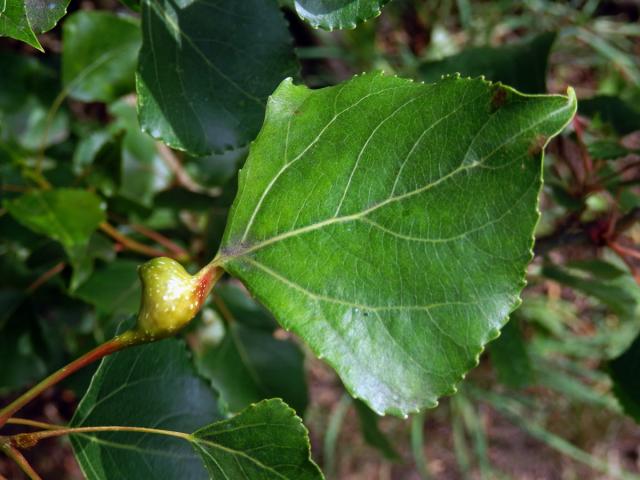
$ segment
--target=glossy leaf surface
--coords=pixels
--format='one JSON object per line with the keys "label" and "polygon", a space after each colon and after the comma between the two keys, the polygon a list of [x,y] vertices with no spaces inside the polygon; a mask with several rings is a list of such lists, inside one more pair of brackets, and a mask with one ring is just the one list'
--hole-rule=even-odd
{"label": "glossy leaf surface", "polygon": [[381,7],[390,0],[295,0],[294,3],[297,14],[312,26],[316,28],[322,28],[326,30],[343,29],[353,29],[359,23],[378,16],[381,11]]}
{"label": "glossy leaf surface", "polygon": [[[173,339],[163,341],[122,351],[103,360],[77,410],[71,423],[75,427],[108,425],[146,427],[189,433],[203,425],[220,418],[215,392],[195,372],[184,344]],[[161,478],[166,480],[207,479],[207,474],[200,459],[188,442],[177,438],[133,432],[106,432],[71,436],[76,456],[88,480],[120,478]]]}
{"label": "glossy leaf surface", "polygon": [[455,387],[519,302],[525,268],[530,259],[541,178],[542,147],[565,126],[576,110],[575,96],[524,96],[510,89],[483,81],[449,78],[431,86],[379,75],[364,75],[337,86],[313,91],[285,80],[271,98],[263,128],[240,175],[239,192],[231,212],[217,263],[239,278],[272,311],[283,326],[301,335],[316,353],[332,364],[352,394],[368,403],[378,413],[406,414],[437,403],[438,396],[455,392]]}

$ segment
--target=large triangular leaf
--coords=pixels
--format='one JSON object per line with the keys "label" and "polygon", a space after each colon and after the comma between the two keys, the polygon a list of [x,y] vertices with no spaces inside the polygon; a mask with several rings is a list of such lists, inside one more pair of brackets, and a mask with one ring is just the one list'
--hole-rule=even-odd
{"label": "large triangular leaf", "polygon": [[474,364],[485,343],[494,338],[519,300],[525,268],[531,258],[532,234],[538,218],[537,199],[541,183],[541,159],[543,145],[566,125],[576,110],[575,96],[524,96],[507,87],[477,80],[450,78],[430,86],[378,75],[366,75],[336,86],[313,91],[285,80],[269,102],[264,127],[251,149],[216,263],[238,277],[272,311],[283,326],[299,334],[335,368],[352,394],[366,401],[376,411],[403,414],[436,404],[437,397],[455,391],[455,385]]}
{"label": "large triangular leaf", "polygon": [[196,0],[185,2],[143,0],[142,7],[143,43],[139,64],[137,88],[141,125],[144,130],[172,147],[200,155],[204,155],[242,146],[254,138],[263,120],[266,98],[284,77],[295,74],[297,67],[290,36],[285,22],[275,0]]}
{"label": "large triangular leaf", "polygon": [[293,410],[278,399],[270,399],[251,406],[228,420],[214,423],[195,432],[192,437],[194,448],[200,453],[212,479],[265,479],[300,480],[323,479],[322,475],[310,456],[310,446],[306,429]]}
{"label": "large triangular leaf", "polygon": [[[218,412],[216,394],[196,373],[183,343],[173,338],[123,351],[104,359],[97,371],[71,422],[73,427],[104,426],[123,426],[148,427],[188,433],[222,416]],[[178,438],[132,432],[108,432],[73,435],[72,442],[76,456],[88,480],[127,479],[151,479],[176,480],[209,478],[201,461],[188,443]]]}

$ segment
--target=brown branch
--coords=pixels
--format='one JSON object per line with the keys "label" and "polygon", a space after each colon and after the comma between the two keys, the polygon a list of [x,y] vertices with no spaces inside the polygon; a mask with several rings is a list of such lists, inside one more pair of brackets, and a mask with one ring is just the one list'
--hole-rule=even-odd
{"label": "brown branch", "polygon": [[184,258],[188,258],[189,256],[188,252],[180,246],[168,238],[158,232],[148,228],[141,225],[134,224],[130,224],[130,227],[135,231],[143,235],[161,245],[168,250],[172,252],[178,257]]}
{"label": "brown branch", "polygon": [[65,268],[66,264],[65,262],[59,262],[50,269],[45,272],[39,277],[31,284],[27,287],[26,292],[31,294],[37,290],[41,286],[49,280],[61,272]]}
{"label": "brown branch", "polygon": [[185,189],[195,193],[203,193],[212,196],[218,196],[222,193],[220,188],[211,188],[209,189],[195,182],[185,169],[182,164],[172,151],[165,145],[159,142],[157,144],[157,149],[162,159],[169,168],[175,175],[177,183]]}
{"label": "brown branch", "polygon": [[100,223],[100,230],[101,230],[124,247],[132,251],[151,257],[157,257],[166,256],[176,258],[176,254],[169,253],[146,245],[128,237],[120,232],[114,227],[106,222]]}

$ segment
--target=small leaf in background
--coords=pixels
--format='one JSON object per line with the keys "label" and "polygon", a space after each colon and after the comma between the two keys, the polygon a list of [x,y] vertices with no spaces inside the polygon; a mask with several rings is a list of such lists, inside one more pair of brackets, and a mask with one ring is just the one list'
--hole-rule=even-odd
{"label": "small leaf in background", "polygon": [[298,68],[286,23],[275,1],[253,0],[218,0],[214,1],[196,0],[181,4],[166,0],[158,1],[144,0],[142,4],[143,43],[137,75],[138,104],[142,129],[171,147],[202,156],[242,146],[253,140],[263,122],[266,99],[282,79],[296,74]]}
{"label": "small leaf in background", "polygon": [[636,282],[630,274],[606,262],[598,260],[594,260],[586,263],[575,262],[564,267],[549,265],[545,265],[542,270],[542,274],[547,277],[594,298],[610,308],[612,312],[626,319],[631,319],[636,314],[640,297],[640,290]]}
{"label": "small leaf in background", "polygon": [[218,422],[200,429],[193,434],[193,447],[202,457],[211,478],[240,479],[265,479],[302,480],[323,479],[323,475],[310,457],[310,447],[307,430],[291,408],[277,398],[263,401],[249,407],[237,415],[227,420]]}
{"label": "small leaf in background", "polygon": [[160,154],[155,140],[140,130],[135,105],[128,103],[125,98],[109,105],[109,113],[115,117],[115,121],[110,128],[113,132],[125,132],[122,140],[121,157],[120,185],[118,193],[127,199],[148,207],[152,205],[155,194],[168,186],[172,178],[171,172]]}
{"label": "small leaf in background", "polygon": [[105,219],[104,207],[100,198],[91,192],[75,189],[61,189],[37,191],[26,193],[17,198],[5,201],[3,205],[14,218],[25,226],[38,233],[46,235],[59,242],[68,249],[87,244],[91,235]]}
{"label": "small leaf in background", "polygon": [[[148,427],[189,433],[204,425],[220,418],[215,392],[196,373],[183,342],[174,338],[122,351],[103,359],[71,422],[72,427],[111,425]],[[72,443],[76,457],[88,480],[103,480],[114,477],[131,479],[196,480],[209,478],[200,459],[188,442],[171,437],[128,432],[111,432],[72,436]]]}
{"label": "small leaf in background", "polygon": [[0,37],[7,36],[24,42],[41,51],[44,51],[33,30],[30,25],[27,15],[27,6],[24,0],[4,0],[0,9]]}
{"label": "small leaf in background", "polygon": [[221,343],[214,346],[205,344],[198,357],[197,364],[204,375],[211,380],[214,386],[231,411],[236,412],[251,404],[267,398],[278,397],[283,399],[301,415],[304,414],[308,401],[307,386],[304,371],[304,355],[293,341],[275,339],[274,335],[277,325],[268,314],[237,287],[227,284],[217,288],[214,294],[221,299],[220,314],[228,316],[225,334]]}
{"label": "small leaf in background", "polygon": [[511,86],[525,93],[546,93],[546,81],[547,63],[550,51],[556,37],[555,32],[548,32],[536,36],[524,41],[498,47],[483,47],[469,48],[458,54],[440,60],[423,63],[419,70],[421,79],[427,82],[434,82],[438,80],[444,75],[459,73],[466,77],[474,77],[483,76],[488,80]]}
{"label": "small leaf in background", "polygon": [[368,444],[378,449],[383,454],[385,458],[392,460],[396,460],[400,458],[397,452],[394,448],[389,439],[380,429],[378,423],[381,418],[363,402],[359,400],[354,400],[353,404],[358,416],[360,424],[360,428],[364,439]]}
{"label": "small leaf in background", "polygon": [[634,131],[640,130],[640,111],[617,96],[600,95],[595,97],[580,100],[579,107],[579,113],[589,117],[597,117],[603,122],[612,126],[615,131],[621,135],[625,135]]}
{"label": "small leaf in background", "polygon": [[75,174],[80,174],[93,163],[98,154],[112,139],[112,134],[106,130],[98,130],[80,139],[74,152],[72,160],[72,167]]}
{"label": "small leaf in background", "polygon": [[531,362],[519,323],[517,317],[510,320],[502,330],[500,337],[490,343],[488,348],[492,365],[496,369],[498,378],[503,384],[511,388],[523,388],[529,385],[533,379],[533,372]]}
{"label": "small leaf in background", "polygon": [[242,281],[287,329],[292,329],[335,368],[349,391],[379,413],[406,414],[435,404],[438,397],[452,392],[466,371],[474,366],[484,345],[495,336],[517,304],[531,252],[541,178],[542,147],[571,120],[576,108],[575,96],[525,96],[507,87],[480,80],[449,78],[431,86],[380,75],[363,75],[337,86],[313,90],[284,81],[271,98],[264,125],[239,176],[239,193],[233,205],[217,263]]}
{"label": "small leaf in background", "polygon": [[105,219],[104,205],[99,197],[88,191],[73,189],[57,189],[53,190],[37,191],[26,193],[17,198],[2,203],[8,211],[16,220],[37,233],[43,234],[57,241],[62,244],[69,258],[74,269],[74,276],[71,286],[72,290],[86,277],[91,268],[87,263],[87,248],[91,235]]}
{"label": "small leaf in background", "polygon": [[378,16],[381,12],[381,8],[390,0],[294,0],[295,9],[299,16],[313,27],[327,30],[344,29],[351,29],[355,28],[357,24]]}
{"label": "small leaf in background", "polygon": [[95,306],[99,312],[110,315],[120,313],[133,315],[138,311],[141,295],[141,288],[137,270],[140,262],[123,259],[118,259],[94,271],[87,281],[74,292],[75,296]]}
{"label": "small leaf in background", "polygon": [[588,151],[592,158],[595,159],[607,160],[618,159],[632,152],[626,148],[617,141],[613,140],[597,140],[588,144]]}
{"label": "small leaf in background", "polygon": [[72,98],[87,102],[97,101],[106,102],[114,100],[120,96],[133,90],[134,84],[134,74],[141,41],[140,27],[135,19],[106,12],[92,11],[79,11],[69,16],[64,23],[63,34],[62,77],[64,87]]}
{"label": "small leaf in background", "polygon": [[630,416],[640,423],[640,338],[639,335],[624,353],[609,362],[608,369],[613,382],[613,391],[626,414]]}

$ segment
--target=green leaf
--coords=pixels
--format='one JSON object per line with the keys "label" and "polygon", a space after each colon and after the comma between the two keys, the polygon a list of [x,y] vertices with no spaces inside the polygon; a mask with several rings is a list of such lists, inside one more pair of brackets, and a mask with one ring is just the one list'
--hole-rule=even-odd
{"label": "green leaf", "polygon": [[103,314],[116,314],[120,313],[133,315],[138,312],[141,295],[141,288],[137,271],[139,263],[131,260],[117,259],[96,270],[87,281],[80,286],[74,293],[76,297],[95,306]]}
{"label": "green leaf", "polygon": [[383,454],[385,458],[392,460],[396,460],[400,458],[398,454],[387,437],[380,429],[378,425],[379,416],[370,409],[365,403],[359,400],[354,400],[354,407],[358,416],[363,437],[368,444],[378,449]]}
{"label": "green leaf", "polygon": [[158,1],[144,0],[142,6],[143,42],[137,76],[138,105],[142,129],[176,149],[185,150],[196,155],[205,155],[241,146],[254,139],[263,121],[266,98],[284,77],[295,74],[297,66],[288,29],[275,0],[214,0],[196,0],[180,4],[167,0]]}
{"label": "green leaf", "polygon": [[634,108],[623,100],[616,96],[605,95],[601,95],[580,101],[579,113],[591,117],[597,117],[603,122],[611,125],[618,134],[624,135],[640,129],[640,111]]}
{"label": "green leaf", "polygon": [[638,374],[640,367],[640,336],[638,336],[629,347],[626,351],[616,358],[609,362],[608,369],[613,382],[613,391],[626,413],[640,423],[640,377]]}
{"label": "green leaf", "polygon": [[529,385],[533,379],[533,372],[531,363],[525,342],[517,319],[512,319],[502,330],[500,337],[488,345],[492,364],[497,372],[498,379],[504,384],[512,388],[523,388]]}
{"label": "green leaf", "polygon": [[345,29],[351,29],[355,28],[357,24],[378,16],[381,12],[381,7],[385,5],[389,0],[295,0],[294,3],[296,11],[301,18],[315,28],[321,28],[326,30]]}
{"label": "green leaf", "polygon": [[437,403],[437,397],[455,392],[455,386],[475,364],[484,345],[495,336],[519,301],[525,268],[531,258],[532,234],[538,218],[537,200],[541,182],[542,149],[550,137],[558,133],[574,115],[576,104],[575,96],[525,96],[507,87],[479,80],[450,78],[429,86],[375,74],[359,77],[338,86],[313,91],[287,80],[277,89],[268,105],[265,123],[240,174],[239,188],[216,263],[241,280],[287,329],[292,329],[335,368],[352,395],[364,400],[376,411],[403,415]]}
{"label": "green leaf", "polygon": [[275,323],[268,314],[236,287],[225,285],[218,288],[216,292],[224,302],[228,312],[220,313],[233,315],[220,345],[206,345],[198,359],[198,364],[203,374],[210,379],[231,411],[238,411],[257,401],[273,397],[281,397],[299,413],[304,413],[308,400],[304,369],[304,355],[292,341],[274,338]]}
{"label": "green leaf", "polygon": [[88,258],[86,249],[92,234],[105,219],[104,206],[100,198],[91,192],[75,189],[58,189],[54,190],[38,191],[26,193],[16,199],[4,202],[4,206],[17,221],[34,231],[46,235],[62,244],[74,270],[71,288],[74,289],[90,269],[91,265],[87,263]]}
{"label": "green leaf", "polygon": [[27,12],[27,16],[32,30],[36,33],[43,33],[52,29],[57,23],[67,12],[67,7],[71,0],[24,0],[25,7]]}
{"label": "green leaf", "polygon": [[[541,273],[547,277],[570,287],[596,299],[610,308],[612,312],[624,318],[633,318],[637,310],[640,297],[640,291],[634,279],[626,272],[622,275],[611,278],[611,270],[605,270],[603,266],[597,267],[592,264],[574,264],[572,268],[563,268],[551,265],[545,265]],[[611,265],[611,269],[617,268]],[[599,272],[604,270],[603,274]]]}
{"label": "green leaf", "polygon": [[135,105],[130,104],[124,99],[111,104],[108,111],[117,119],[111,127],[112,131],[124,132],[121,150],[121,165],[119,195],[148,207],[152,205],[155,194],[168,186],[171,180],[171,171],[160,155],[155,140],[145,133],[141,131],[138,120]]}
{"label": "green leaf", "polygon": [[464,76],[474,77],[482,75],[489,80],[506,84],[527,93],[546,93],[546,77],[548,56],[556,36],[555,32],[546,32],[525,41],[498,47],[479,47],[467,49],[456,55],[444,58],[443,60],[423,63],[419,71],[422,79],[429,82],[437,81],[443,75],[458,73]]}
{"label": "green leaf", "polygon": [[310,457],[310,447],[307,430],[291,408],[278,399],[270,399],[251,406],[231,419],[215,423],[193,433],[193,445],[203,459],[211,478],[240,479],[289,479],[294,480],[323,479],[322,474]]}
{"label": "green leaf", "polygon": [[24,0],[4,0],[0,8],[0,37],[7,36],[24,42],[41,51],[44,51],[33,30],[30,24],[27,15],[27,6]]}
{"label": "green leaf", "polygon": [[[126,350],[103,359],[71,422],[72,427],[100,426],[107,425],[148,427],[189,433],[203,425],[220,418],[215,393],[195,372],[184,344],[174,338]],[[129,432],[111,432],[72,435],[72,444],[79,463],[88,480],[123,478],[176,480],[209,478],[200,460],[187,442],[177,438]]]}
{"label": "green leaf", "polygon": [[26,193],[15,199],[5,201],[3,205],[16,220],[33,231],[46,235],[59,242],[69,251],[87,244],[91,235],[105,219],[104,206],[100,198],[91,192],[75,189],[54,189],[56,190],[35,191]]}
{"label": "green leaf", "polygon": [[97,101],[108,102],[132,91],[134,87],[134,76],[141,37],[140,29],[137,21],[131,17],[120,16],[101,11],[79,11],[69,16],[64,24],[63,33],[64,46],[62,64],[62,72],[63,84],[69,95],[75,99],[87,102]]}

